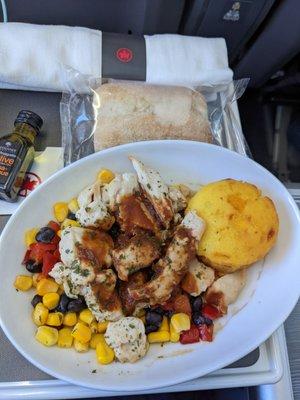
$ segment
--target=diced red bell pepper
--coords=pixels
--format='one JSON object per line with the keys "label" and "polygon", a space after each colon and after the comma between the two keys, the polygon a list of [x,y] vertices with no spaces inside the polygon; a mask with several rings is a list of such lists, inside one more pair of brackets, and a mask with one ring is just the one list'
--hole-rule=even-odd
{"label": "diced red bell pepper", "polygon": [[49,252],[44,252],[43,257],[42,274],[45,276],[47,276],[54,266],[58,261],[58,258],[53,254]]}
{"label": "diced red bell pepper", "polygon": [[173,301],[173,308],[175,312],[180,313],[180,312],[185,313],[189,315],[191,315],[191,307],[190,303],[189,298],[186,294],[180,294],[176,296]]}
{"label": "diced red bell pepper", "polygon": [[60,252],[58,248],[53,252],[53,254],[57,259],[59,262],[61,260],[60,256]]}
{"label": "diced red bell pepper", "polygon": [[168,301],[161,305],[157,305],[157,307],[161,307],[164,311],[174,311],[173,305],[173,301],[172,300],[168,300]]}
{"label": "diced red bell pepper", "polygon": [[199,342],[200,338],[200,334],[198,329],[196,326],[192,326],[189,330],[181,332],[180,337],[180,343],[183,344],[189,344]]}
{"label": "diced red bell pepper", "polygon": [[38,263],[41,263],[43,260],[43,255],[46,251],[51,252],[52,250],[52,252],[56,250],[57,246],[56,244],[34,243],[30,245],[30,250],[29,259],[34,261]]}
{"label": "diced red bell pepper", "polygon": [[197,328],[199,332],[200,338],[200,340],[205,341],[211,342],[213,339],[213,324],[210,325],[202,324],[197,327]]}
{"label": "diced red bell pepper", "polygon": [[203,316],[212,320],[213,320],[222,316],[223,315],[221,311],[220,311],[215,307],[211,305],[207,304],[203,306],[202,310],[202,314]]}
{"label": "diced red bell pepper", "polygon": [[60,225],[54,221],[49,221],[48,226],[49,227],[54,231],[56,232],[60,230]]}
{"label": "diced red bell pepper", "polygon": [[22,262],[22,265],[26,265],[29,260],[30,260],[30,255],[31,251],[29,248],[26,252]]}
{"label": "diced red bell pepper", "polygon": [[60,241],[60,239],[56,234],[51,241],[51,244],[55,244],[56,246]]}

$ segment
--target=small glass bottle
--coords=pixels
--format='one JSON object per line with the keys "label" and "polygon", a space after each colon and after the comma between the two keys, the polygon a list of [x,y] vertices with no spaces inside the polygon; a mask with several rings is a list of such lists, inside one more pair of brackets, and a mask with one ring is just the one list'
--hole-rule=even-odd
{"label": "small glass bottle", "polygon": [[18,193],[22,185],[26,172],[30,167],[34,158],[34,141],[36,136],[40,131],[43,121],[38,115],[31,111],[23,110],[19,112],[19,113],[14,123],[15,128],[11,134],[0,137],[0,198],[10,202],[15,202],[17,199]]}

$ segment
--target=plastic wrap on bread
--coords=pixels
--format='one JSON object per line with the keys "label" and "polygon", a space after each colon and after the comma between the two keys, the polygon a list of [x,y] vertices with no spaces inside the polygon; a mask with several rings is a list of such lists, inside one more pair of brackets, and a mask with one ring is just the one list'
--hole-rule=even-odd
{"label": "plastic wrap on bread", "polygon": [[192,88],[177,86],[150,85],[143,82],[125,81],[112,81],[102,82],[97,78],[86,76],[72,70],[68,74],[69,91],[63,94],[60,107],[62,128],[62,143],[64,151],[64,163],[67,165],[96,151],[128,143],[149,140],[177,139],[198,141],[217,144],[245,154],[249,153],[239,122],[233,109],[234,103],[243,93],[248,83],[247,79],[234,82],[221,92],[216,92],[213,87]]}

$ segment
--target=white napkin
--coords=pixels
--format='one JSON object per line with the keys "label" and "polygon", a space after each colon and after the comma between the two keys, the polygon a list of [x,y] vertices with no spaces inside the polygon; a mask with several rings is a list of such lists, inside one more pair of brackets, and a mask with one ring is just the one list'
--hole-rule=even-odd
{"label": "white napkin", "polygon": [[0,200],[0,215],[10,215],[14,213],[17,209],[23,200],[39,185],[49,177],[63,167],[63,159],[62,148],[58,147],[48,147],[42,152],[38,152],[35,157],[31,168],[29,172],[27,172],[20,194],[21,196],[18,197],[18,201],[14,203],[10,203],[2,200]]}
{"label": "white napkin", "polygon": [[190,86],[204,86],[209,87],[213,86],[217,87],[225,85],[231,82],[233,76],[233,72],[228,66],[228,59],[226,43],[223,38],[206,38],[186,36],[171,34],[160,34],[162,35],[145,36],[146,48],[146,61],[147,65],[146,78],[147,82],[155,84],[173,84]]}
{"label": "white napkin", "polygon": [[66,87],[62,65],[66,65],[85,74],[101,77],[102,55],[102,32],[95,30],[79,27],[37,25],[21,23],[0,23],[0,88],[32,90],[55,91],[63,91]]}

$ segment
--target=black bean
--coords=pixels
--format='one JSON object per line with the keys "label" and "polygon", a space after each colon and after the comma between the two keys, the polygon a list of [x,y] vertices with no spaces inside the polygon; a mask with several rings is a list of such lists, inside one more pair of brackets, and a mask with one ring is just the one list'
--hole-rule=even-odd
{"label": "black bean", "polygon": [[170,310],[164,310],[164,315],[169,318],[174,314],[174,311]]}
{"label": "black bean", "polygon": [[165,310],[164,310],[160,307],[154,307],[156,308],[152,308],[152,309],[148,311],[151,311],[161,315],[164,315],[165,314]]}
{"label": "black bean", "polygon": [[159,328],[155,325],[146,325],[145,328],[145,333],[148,334],[152,332],[154,332],[158,330]]}
{"label": "black bean", "polygon": [[198,297],[193,297],[191,298],[192,310],[195,312],[200,312],[202,308],[203,302],[202,297],[200,296],[196,296]]}
{"label": "black bean", "polygon": [[32,260],[29,260],[26,264],[25,266],[28,271],[32,273],[38,273],[42,272],[42,264],[39,264]]}
{"label": "black bean", "polygon": [[37,242],[46,243],[50,243],[52,239],[53,239],[55,235],[55,231],[52,228],[48,227],[44,227],[40,229],[36,235],[36,238]]}
{"label": "black bean", "polygon": [[67,217],[67,218],[72,220],[76,220],[76,215],[70,211],[69,210]]}
{"label": "black bean", "polygon": [[42,302],[42,296],[38,295],[36,295],[32,298],[31,303],[34,308],[38,303]]}
{"label": "black bean", "polygon": [[157,327],[158,327],[161,325],[163,317],[162,315],[157,313],[153,311],[147,311],[145,317],[146,325],[153,325]]}
{"label": "black bean", "polygon": [[212,320],[206,317],[202,316],[200,312],[194,312],[192,315],[192,317],[194,324],[198,326],[198,325],[207,324],[205,325],[210,325],[214,322]]}
{"label": "black bean", "polygon": [[56,306],[56,311],[64,313],[67,312],[68,306],[69,303],[71,299],[64,293],[62,293],[60,297],[60,300],[57,307]]}
{"label": "black bean", "polygon": [[78,299],[71,300],[68,304],[67,309],[68,311],[73,312],[79,312],[86,308],[86,304],[83,298],[79,297]]}

